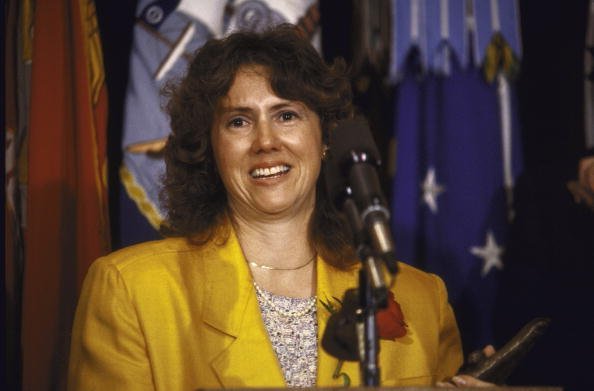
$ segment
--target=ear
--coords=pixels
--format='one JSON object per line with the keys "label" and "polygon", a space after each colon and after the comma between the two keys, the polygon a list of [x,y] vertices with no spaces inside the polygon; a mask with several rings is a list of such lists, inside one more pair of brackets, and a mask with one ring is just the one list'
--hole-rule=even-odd
{"label": "ear", "polygon": [[328,145],[324,144],[323,143],[321,158],[322,161],[325,161],[327,158],[329,149]]}

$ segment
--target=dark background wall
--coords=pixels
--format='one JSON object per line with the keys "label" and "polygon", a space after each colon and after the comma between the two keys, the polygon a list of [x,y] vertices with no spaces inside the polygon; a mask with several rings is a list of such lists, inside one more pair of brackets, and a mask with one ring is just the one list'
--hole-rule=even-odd
{"label": "dark background wall", "polygon": [[[517,84],[519,97],[526,170],[516,185],[516,215],[501,285],[497,314],[497,329],[499,346],[535,316],[550,316],[553,320],[549,331],[511,377],[509,384],[562,385],[568,390],[594,389],[594,266],[594,213],[574,203],[564,185],[567,180],[575,177],[577,160],[585,151],[583,137],[583,52],[588,4],[588,0],[556,1],[527,1],[521,1],[523,48],[522,70]],[[110,196],[114,245],[119,246],[119,200],[124,199],[117,175],[121,157],[120,146],[123,102],[128,70],[128,60],[134,19],[135,1],[96,1],[103,43],[110,102],[109,137],[110,151]],[[327,59],[342,55],[348,60],[353,59],[353,1],[321,0],[320,7],[322,18],[324,52]],[[369,71],[371,87],[366,94],[357,95],[356,102],[373,120],[380,146],[392,131],[388,127],[391,117],[391,89],[382,84],[382,76]],[[142,218],[125,222],[139,233],[150,229]]]}
{"label": "dark background wall", "polygon": [[525,171],[516,186],[516,217],[512,230],[512,239],[508,249],[506,267],[501,284],[497,315],[497,327],[500,341],[510,336],[532,317],[545,315],[552,318],[550,329],[510,379],[510,383],[563,385],[566,390],[594,390],[592,374],[594,367],[594,296],[594,213],[583,206],[575,204],[566,187],[566,180],[576,177],[578,158],[586,152],[584,144],[584,113],[583,98],[584,78],[583,59],[589,0],[577,1],[521,1],[523,45],[524,52],[518,88],[525,157]]}

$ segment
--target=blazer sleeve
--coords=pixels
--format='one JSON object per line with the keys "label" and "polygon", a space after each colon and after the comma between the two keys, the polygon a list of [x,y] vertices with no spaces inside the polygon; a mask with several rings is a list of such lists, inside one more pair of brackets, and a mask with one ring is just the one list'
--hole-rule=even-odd
{"label": "blazer sleeve", "polygon": [[463,362],[463,357],[461,341],[457,324],[452,308],[448,301],[447,291],[444,282],[438,277],[433,275],[436,282],[439,298],[439,335],[438,358],[438,367],[436,371],[436,379],[439,381],[452,376],[456,374]]}
{"label": "blazer sleeve", "polygon": [[124,281],[118,269],[106,258],[97,260],[91,267],[84,281],[75,317],[72,335],[68,380],[69,391],[82,390],[154,390],[152,376],[144,338],[137,318],[135,309]]}

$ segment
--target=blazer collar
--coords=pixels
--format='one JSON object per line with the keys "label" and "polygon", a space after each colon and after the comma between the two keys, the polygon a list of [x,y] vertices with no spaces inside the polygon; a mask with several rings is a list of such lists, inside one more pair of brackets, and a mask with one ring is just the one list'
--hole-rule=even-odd
{"label": "blazer collar", "polygon": [[[223,244],[211,244],[204,255],[206,279],[206,293],[202,318],[204,322],[221,332],[220,351],[211,362],[211,366],[225,388],[262,387],[282,387],[286,386],[281,369],[262,320],[250,271],[234,231],[230,227],[228,238]],[[318,362],[317,387],[344,386],[343,377],[333,377],[339,361],[325,352],[321,347],[321,341],[330,313],[320,304],[320,300],[332,300],[336,297],[342,300],[345,290],[357,286],[357,267],[347,271],[340,270],[329,265],[318,255],[317,264],[317,280]],[[344,362],[341,372],[347,374],[353,385],[359,384],[359,366],[357,362]]]}
{"label": "blazer collar", "polygon": [[211,362],[211,366],[224,388],[267,387],[285,387],[284,378],[261,318],[259,307],[252,282],[252,278],[235,233],[230,229],[228,238],[224,244],[210,246],[211,254],[205,254],[204,261],[207,263],[205,269],[207,285],[204,306],[203,321],[221,332],[220,341],[214,341],[220,349]]}

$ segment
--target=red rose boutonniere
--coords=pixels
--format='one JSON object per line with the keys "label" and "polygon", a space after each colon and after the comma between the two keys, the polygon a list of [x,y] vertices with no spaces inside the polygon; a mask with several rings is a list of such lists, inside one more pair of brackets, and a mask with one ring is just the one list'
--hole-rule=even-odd
{"label": "red rose boutonniere", "polygon": [[[379,338],[393,341],[397,338],[405,336],[407,331],[406,329],[407,325],[404,320],[404,317],[400,306],[396,301],[393,293],[389,290],[387,301],[387,307],[380,310],[376,313],[376,321]],[[333,300],[327,299],[326,301],[320,300],[321,304],[331,315],[338,312],[343,303],[337,298],[333,296]],[[336,368],[333,374],[333,378],[343,378],[343,386],[350,386],[350,379],[348,375],[341,371],[344,360],[339,360]]]}
{"label": "red rose boutonniere", "polygon": [[400,305],[395,300],[393,292],[389,291],[387,300],[388,304],[386,308],[382,309],[376,313],[376,321],[378,328],[378,334],[381,339],[394,340],[397,338],[404,337],[407,332],[403,314]]}

